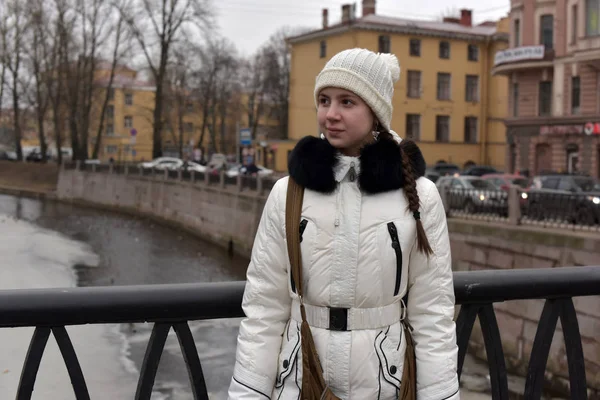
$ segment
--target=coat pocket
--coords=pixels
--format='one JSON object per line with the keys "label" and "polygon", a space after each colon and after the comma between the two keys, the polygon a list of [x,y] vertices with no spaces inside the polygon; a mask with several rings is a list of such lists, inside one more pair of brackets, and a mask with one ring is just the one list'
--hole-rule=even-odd
{"label": "coat pocket", "polygon": [[401,323],[396,323],[385,331],[381,331],[377,336],[375,340],[375,347],[377,356],[379,360],[379,383],[381,399],[394,398],[400,389],[404,363],[404,358],[406,347]]}
{"label": "coat pocket", "polygon": [[272,398],[287,398],[289,393],[299,393],[301,385],[301,374],[302,366],[299,364],[302,358],[298,356],[301,351],[300,332],[300,326],[298,322],[290,320],[283,336],[283,342],[281,351],[279,357],[278,368],[276,380]]}

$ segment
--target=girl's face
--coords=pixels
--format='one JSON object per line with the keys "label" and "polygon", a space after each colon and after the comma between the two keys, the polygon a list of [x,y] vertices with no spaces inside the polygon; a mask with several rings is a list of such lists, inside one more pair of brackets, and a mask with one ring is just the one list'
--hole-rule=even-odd
{"label": "girl's face", "polygon": [[351,156],[358,156],[362,147],[368,142],[372,140],[371,132],[373,129],[375,120],[372,112],[369,106],[358,96],[352,92],[338,88],[329,87],[324,89],[319,93],[318,100],[318,106],[317,117],[320,130],[325,135],[328,141],[332,146],[340,150],[344,155]]}

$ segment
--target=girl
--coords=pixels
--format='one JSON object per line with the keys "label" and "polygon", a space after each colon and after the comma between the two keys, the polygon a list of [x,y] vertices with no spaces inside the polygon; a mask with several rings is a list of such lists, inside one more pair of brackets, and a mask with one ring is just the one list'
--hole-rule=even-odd
{"label": "girl", "polygon": [[[314,91],[321,137],[306,137],[297,144],[290,157],[288,174],[305,189],[300,227],[301,234],[302,286],[306,316],[321,363],[326,384],[340,399],[398,399],[406,346],[401,320],[406,317],[413,330],[416,359],[418,400],[459,400],[454,313],[454,298],[450,250],[444,207],[435,185],[424,177],[425,162],[418,147],[412,142],[402,140],[390,129],[394,83],[399,79],[400,69],[396,56],[376,53],[363,49],[349,49],[335,55],[317,77]],[[299,399],[302,383],[302,361],[299,302],[288,259],[285,225],[286,196],[288,177],[276,182],[266,202],[254,244],[243,301],[246,318],[241,322],[234,372],[229,391],[229,399]]]}

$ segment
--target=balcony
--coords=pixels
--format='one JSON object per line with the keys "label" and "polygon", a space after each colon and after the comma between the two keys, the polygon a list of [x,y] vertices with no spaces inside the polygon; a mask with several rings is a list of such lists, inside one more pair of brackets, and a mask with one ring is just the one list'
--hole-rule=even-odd
{"label": "balcony", "polygon": [[576,48],[573,55],[574,58],[578,63],[587,64],[593,67],[598,70],[600,70],[600,36],[588,36],[590,37],[579,38],[577,42]]}
{"label": "balcony", "polygon": [[495,56],[494,66],[492,70],[493,75],[505,74],[509,74],[515,71],[530,69],[549,68],[553,67],[555,53],[553,49],[547,49],[541,44],[536,46],[524,46],[505,50],[497,52]]}

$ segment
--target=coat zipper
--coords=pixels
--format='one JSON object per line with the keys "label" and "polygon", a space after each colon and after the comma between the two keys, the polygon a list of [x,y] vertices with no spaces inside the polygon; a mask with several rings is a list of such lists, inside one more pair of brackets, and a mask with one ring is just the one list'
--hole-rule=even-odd
{"label": "coat zipper", "polygon": [[396,265],[397,269],[394,296],[398,295],[400,288],[401,283],[402,265],[402,253],[398,235],[397,229],[394,223],[390,221],[387,225],[388,230],[396,256]]}
{"label": "coat zipper", "polygon": [[[308,223],[308,219],[302,219],[299,226],[299,240],[301,244],[303,240],[303,234],[305,230]],[[292,291],[295,293],[296,292],[295,283],[293,276],[293,275],[290,270],[290,278]]]}

